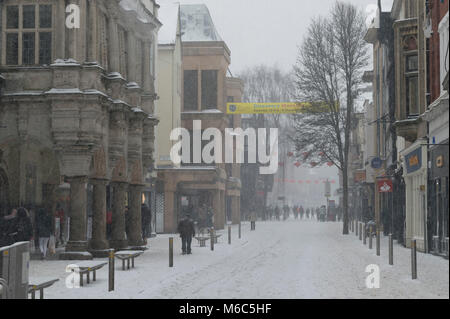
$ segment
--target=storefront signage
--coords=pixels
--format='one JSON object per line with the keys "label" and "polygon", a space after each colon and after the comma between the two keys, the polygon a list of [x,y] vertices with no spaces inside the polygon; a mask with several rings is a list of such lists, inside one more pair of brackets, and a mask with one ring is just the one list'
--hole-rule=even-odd
{"label": "storefront signage", "polygon": [[418,170],[422,167],[422,150],[423,149],[419,148],[414,151],[410,153],[405,156],[406,168],[407,174],[412,173]]}
{"label": "storefront signage", "polygon": [[441,155],[437,157],[436,162],[436,167],[438,168],[442,168],[444,165],[444,157]]}
{"label": "storefront signage", "polygon": [[393,183],[391,180],[387,179],[382,179],[384,180],[379,180],[377,181],[378,191],[380,193],[389,193],[393,192]]}

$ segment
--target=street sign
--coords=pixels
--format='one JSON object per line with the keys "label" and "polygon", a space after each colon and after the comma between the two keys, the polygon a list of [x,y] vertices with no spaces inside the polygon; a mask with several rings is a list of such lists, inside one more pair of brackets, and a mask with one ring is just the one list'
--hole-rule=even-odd
{"label": "street sign", "polygon": [[378,169],[382,167],[383,162],[380,157],[376,157],[372,159],[371,163],[371,167],[375,169]]}

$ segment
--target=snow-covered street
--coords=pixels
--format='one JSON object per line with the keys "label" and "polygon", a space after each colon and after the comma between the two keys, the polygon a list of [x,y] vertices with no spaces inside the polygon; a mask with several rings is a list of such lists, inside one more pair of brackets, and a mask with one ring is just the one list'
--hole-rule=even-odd
{"label": "snow-covered street", "polygon": [[[181,256],[181,240],[175,235],[175,245],[174,268],[168,268],[168,235],[161,235],[150,240],[149,248],[142,257],[136,258],[136,269],[122,272],[120,261],[116,261],[116,290],[108,294],[108,269],[104,268],[97,273],[97,281],[79,289],[67,289],[65,283],[67,261],[31,261],[30,274],[31,279],[53,278],[57,277],[61,280],[46,291],[46,298],[163,298],[198,299],[259,298],[263,299],[296,298],[449,298],[449,261],[442,258],[418,253],[418,280],[411,280],[410,267],[410,250],[394,244],[394,266],[388,266],[387,238],[382,238],[381,257],[376,256],[376,249],[370,250],[352,233],[348,236],[341,236],[342,223],[321,223],[310,221],[296,221],[291,219],[285,222],[257,222],[255,233],[250,231],[250,224],[242,223],[242,239],[237,238],[237,225],[232,228],[232,244],[228,245],[226,231],[221,231],[223,235],[212,252],[209,247],[200,248],[194,239],[193,244],[193,255]],[[380,289],[366,289],[366,267],[373,263],[380,267]]]}

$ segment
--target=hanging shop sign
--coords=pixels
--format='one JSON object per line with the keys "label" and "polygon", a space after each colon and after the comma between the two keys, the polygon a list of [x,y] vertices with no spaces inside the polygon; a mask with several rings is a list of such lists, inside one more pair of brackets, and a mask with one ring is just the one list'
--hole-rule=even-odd
{"label": "hanging shop sign", "polygon": [[412,173],[421,169],[422,165],[422,148],[420,147],[405,156],[406,170],[408,174]]}
{"label": "hanging shop sign", "polygon": [[393,183],[391,180],[387,179],[377,180],[378,193],[389,193],[393,192]]}

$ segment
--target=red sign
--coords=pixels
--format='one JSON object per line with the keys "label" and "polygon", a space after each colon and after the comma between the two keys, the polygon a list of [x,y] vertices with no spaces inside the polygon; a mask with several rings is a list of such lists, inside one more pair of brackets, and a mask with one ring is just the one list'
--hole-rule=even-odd
{"label": "red sign", "polygon": [[393,183],[391,180],[387,179],[382,179],[384,180],[378,180],[377,182],[378,192],[381,193],[389,193],[393,192]]}

